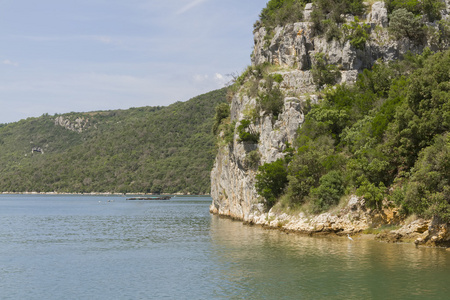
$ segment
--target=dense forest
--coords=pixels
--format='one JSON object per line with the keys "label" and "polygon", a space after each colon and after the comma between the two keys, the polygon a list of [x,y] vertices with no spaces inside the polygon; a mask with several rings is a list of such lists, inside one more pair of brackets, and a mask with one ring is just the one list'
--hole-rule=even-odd
{"label": "dense forest", "polygon": [[80,193],[97,192],[138,193],[177,193],[208,194],[210,190],[210,173],[215,155],[214,137],[211,131],[215,107],[220,103],[225,102],[226,90],[221,89],[194,98],[186,102],[178,102],[166,107],[145,107],[126,110],[103,111],[87,113],[73,113],[52,116],[44,115],[38,118],[30,118],[14,123],[0,125],[0,192],[76,192]]}
{"label": "dense forest", "polygon": [[[450,50],[446,50],[450,40],[450,19],[441,19],[440,10],[444,7],[441,1],[386,0],[390,21],[389,33],[393,39],[405,38],[419,42],[426,36],[436,34],[437,42],[443,48],[432,51],[427,47],[420,55],[408,54],[400,61],[385,62],[379,61],[359,75],[355,84],[336,84],[336,74],[340,72],[335,66],[322,64],[319,56],[311,70],[320,101],[314,105],[307,101],[304,106],[305,121],[299,130],[296,143],[287,147],[285,158],[258,166],[259,157],[252,158],[249,152],[248,159],[256,163],[256,189],[267,209],[276,206],[288,211],[301,209],[314,213],[326,211],[355,194],[364,198],[367,207],[380,208],[385,205],[398,206],[403,216],[414,214],[425,217],[437,217],[444,221],[450,220]],[[222,132],[219,143],[231,143],[233,134],[238,136],[237,142],[258,143],[259,135],[249,130],[250,124],[264,112],[276,118],[285,96],[274,82],[281,82],[283,78],[273,72],[273,68],[268,64],[249,67],[234,83],[234,91],[244,91],[256,100],[256,114],[249,113],[247,118],[238,124],[231,122],[222,104],[222,117],[215,120]],[[355,40],[354,48],[363,47],[369,36],[361,23],[340,24],[343,14],[361,15],[365,10],[363,1],[358,0],[315,0],[311,22],[328,39]],[[302,20],[301,13],[307,1],[297,0],[271,0],[263,10],[254,28],[267,27],[270,41],[271,27]],[[354,31],[349,37],[340,36],[353,27]],[[262,82],[266,85],[263,91],[257,88]],[[434,21],[435,27],[427,25],[429,21]]]}

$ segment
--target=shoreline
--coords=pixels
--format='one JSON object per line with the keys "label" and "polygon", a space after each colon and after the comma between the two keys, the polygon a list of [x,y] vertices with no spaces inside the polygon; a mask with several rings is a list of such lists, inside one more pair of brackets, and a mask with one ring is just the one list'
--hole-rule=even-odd
{"label": "shoreline", "polygon": [[[445,249],[450,253],[450,242],[446,241],[441,242],[432,238],[427,240],[414,237],[410,235],[400,237],[396,230],[390,232],[370,233],[366,233],[363,231],[351,233],[351,237],[357,237],[357,239],[373,240],[375,241],[394,244],[398,243],[413,244],[417,247],[434,248],[440,248]],[[347,233],[343,231],[313,231],[290,229],[284,227],[274,226],[267,224],[257,223],[250,221],[246,221],[227,215],[222,215],[217,213],[211,212],[211,214],[221,218],[230,220],[234,222],[239,222],[246,226],[256,226],[266,230],[274,230],[287,234],[315,237],[323,237],[346,238]],[[402,228],[410,225],[410,224],[402,226]],[[424,222],[431,222],[430,219]]]}
{"label": "shoreline", "polygon": [[217,209],[214,205],[210,205],[210,213],[239,222],[249,226],[259,226],[264,229],[277,230],[290,234],[297,234],[311,236],[334,236],[338,237],[355,236],[359,238],[370,239],[390,243],[404,243],[413,244],[417,247],[422,246],[426,247],[447,248],[450,252],[450,223],[440,223],[437,219],[428,220],[417,218],[408,220],[400,217],[398,211],[394,208],[386,208],[380,211],[366,208],[364,202],[353,196],[346,207],[332,213],[328,212],[317,215],[306,215],[302,212],[297,214],[288,214],[284,212],[275,212],[272,208],[268,213],[260,210],[253,211],[247,216],[240,216],[234,215],[228,210]]}
{"label": "shoreline", "polygon": [[209,194],[200,194],[182,193],[162,193],[158,194],[152,193],[123,193],[101,192],[97,192],[79,193],[75,192],[71,193],[67,192],[1,192],[0,195],[76,195],[99,196],[131,196],[135,195],[144,196],[167,195],[180,196],[212,196]]}

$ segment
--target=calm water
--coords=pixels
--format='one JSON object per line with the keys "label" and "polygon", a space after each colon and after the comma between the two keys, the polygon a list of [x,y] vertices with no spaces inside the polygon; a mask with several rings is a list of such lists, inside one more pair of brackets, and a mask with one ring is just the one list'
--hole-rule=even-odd
{"label": "calm water", "polygon": [[174,198],[169,201],[127,201],[121,197],[37,196],[0,196],[0,299],[448,299],[450,292],[450,252],[440,249],[417,248],[408,244],[393,245],[359,239],[352,242],[344,238],[311,238],[248,226],[208,214],[211,198],[193,197]]}

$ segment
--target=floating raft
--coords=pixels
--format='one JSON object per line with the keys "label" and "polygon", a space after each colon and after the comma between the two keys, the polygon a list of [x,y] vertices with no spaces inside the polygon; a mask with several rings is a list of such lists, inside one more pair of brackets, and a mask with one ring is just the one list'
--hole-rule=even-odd
{"label": "floating raft", "polygon": [[160,197],[146,197],[130,198],[125,199],[127,200],[169,200],[172,198],[169,196],[164,196]]}

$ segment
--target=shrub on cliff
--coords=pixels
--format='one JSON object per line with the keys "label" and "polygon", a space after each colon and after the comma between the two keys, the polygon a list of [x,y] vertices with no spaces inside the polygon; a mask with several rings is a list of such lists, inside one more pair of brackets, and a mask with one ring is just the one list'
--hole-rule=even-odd
{"label": "shrub on cliff", "polygon": [[[287,24],[301,21],[303,17],[303,12],[305,4],[311,2],[311,0],[270,0],[260,14],[260,19],[254,24],[254,28],[266,27],[269,31],[275,27],[280,25],[282,26]],[[348,14],[357,15],[363,15],[365,8],[363,0],[313,0],[314,6],[313,15],[320,16],[320,21],[322,20],[329,19],[336,23],[341,23],[344,21],[342,15]]]}
{"label": "shrub on cliff", "polygon": [[270,163],[266,163],[258,168],[258,173],[256,176],[256,180],[255,187],[258,194],[264,198],[265,202],[266,208],[271,208],[275,204],[277,200],[282,194],[288,181],[287,178],[287,172],[285,162],[283,159],[278,159],[277,161]]}
{"label": "shrub on cliff", "polygon": [[311,73],[313,78],[314,82],[319,90],[321,88],[325,85],[335,85],[338,80],[341,76],[341,74],[337,66],[332,64],[327,64],[326,57],[324,53],[317,53],[314,57],[315,62],[312,67]]}
{"label": "shrub on cliff", "polygon": [[[254,111],[251,115],[253,120],[258,117],[262,111],[266,115],[271,115],[275,121],[278,117],[282,110],[284,102],[284,95],[280,88],[279,89],[279,85],[283,80],[283,76],[280,74],[267,74],[266,70],[261,70],[262,74],[261,77],[255,77],[252,81],[250,92],[252,92],[247,94],[251,97],[254,96],[255,92],[251,90],[256,90],[257,94],[257,104]],[[258,91],[260,86],[262,87],[262,91]]]}
{"label": "shrub on cliff", "polygon": [[255,150],[248,152],[246,155],[244,162],[245,167],[249,169],[257,169],[260,163],[261,156],[258,150]]}
{"label": "shrub on cliff", "polygon": [[283,106],[284,102],[284,98],[283,94],[280,89],[277,87],[276,88],[272,88],[264,93],[260,93],[257,100],[261,110],[267,114],[272,114],[273,118],[277,120],[278,116],[282,111]]}
{"label": "shrub on cliff", "polygon": [[396,9],[404,9],[412,13],[417,16],[420,15],[426,15],[429,21],[433,22],[433,21],[441,19],[441,10],[445,8],[445,4],[439,0],[385,0],[386,5],[389,14],[393,13]]}
{"label": "shrub on cliff", "polygon": [[416,42],[420,42],[424,38],[425,34],[425,29],[421,21],[421,16],[414,16],[414,14],[402,8],[396,10],[391,14],[389,26],[389,30],[392,35],[398,40],[406,37],[411,40]]}
{"label": "shrub on cliff", "polygon": [[258,143],[259,139],[259,133],[258,133],[251,129],[251,121],[246,119],[240,121],[240,125],[237,128],[237,132],[239,137],[238,141],[241,142],[245,142]]}
{"label": "shrub on cliff", "polygon": [[214,123],[212,129],[213,134],[217,134],[218,132],[219,127],[224,119],[228,118],[230,114],[230,107],[228,103],[220,103],[220,104],[216,106],[215,110]]}
{"label": "shrub on cliff", "polygon": [[364,49],[366,41],[369,39],[369,35],[370,25],[369,25],[365,23],[360,24],[359,18],[355,16],[355,20],[353,21],[349,24],[343,24],[345,39],[350,41],[350,43],[354,48],[362,50]]}
{"label": "shrub on cliff", "polygon": [[293,23],[301,21],[303,17],[303,13],[304,7],[307,1],[303,0],[270,0],[267,5],[262,11],[260,15],[260,20],[254,24],[255,31],[261,27],[265,27],[269,31],[279,25],[285,25],[289,23]]}
{"label": "shrub on cliff", "polygon": [[354,15],[358,16],[363,14],[365,10],[364,0],[316,0],[312,3],[314,3],[314,10],[320,10],[321,14],[325,16],[325,18],[330,19],[337,23],[344,23],[343,15],[348,14]]}
{"label": "shrub on cliff", "polygon": [[365,7],[362,0],[314,0],[314,8],[311,14],[312,27],[318,34],[325,34],[327,40],[340,39],[342,35],[340,27],[337,25],[345,22],[344,15],[349,14],[356,16],[360,16],[364,13]]}

